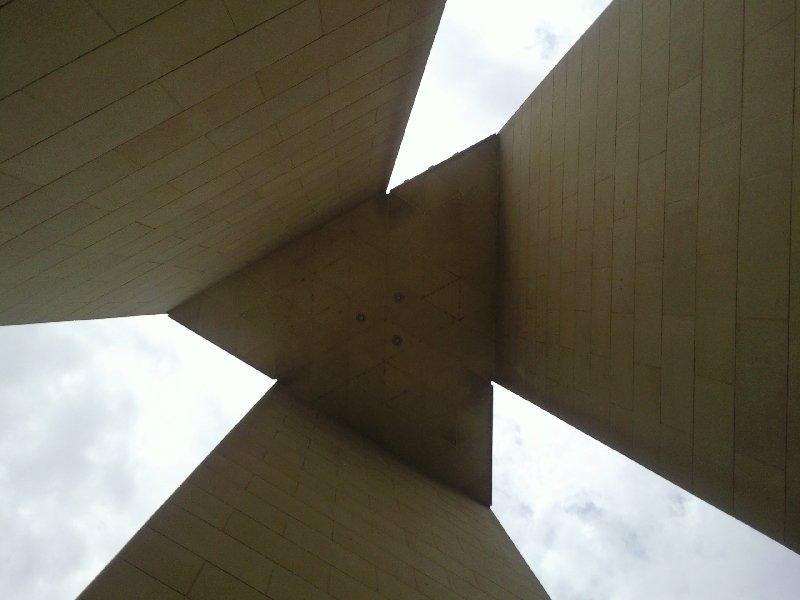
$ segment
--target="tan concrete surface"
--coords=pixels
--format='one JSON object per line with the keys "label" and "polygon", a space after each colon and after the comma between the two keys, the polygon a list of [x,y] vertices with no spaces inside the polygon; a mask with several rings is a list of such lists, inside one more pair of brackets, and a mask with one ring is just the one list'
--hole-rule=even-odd
{"label": "tan concrete surface", "polygon": [[15,0],[0,7],[0,324],[162,313],[223,277],[385,190],[444,4],[442,0],[400,0],[335,3],[324,0],[285,0],[264,3],[239,0],[150,0],[143,2]]}
{"label": "tan concrete surface", "polygon": [[501,132],[501,197],[497,381],[793,549],[800,552],[800,330],[797,177],[797,73],[800,18],[792,2],[615,0],[532,94]]}
{"label": "tan concrete surface", "polygon": [[171,317],[282,383],[326,414],[346,424],[417,467],[487,505],[491,503],[492,376],[494,367],[494,340],[498,173],[497,139],[495,135],[394,189],[390,195],[371,201],[218,283],[170,312]]}
{"label": "tan concrete surface", "polygon": [[426,477],[350,431],[338,427],[277,383],[176,491],[78,598],[82,600],[212,598],[295,600],[299,598],[352,600],[359,599],[415,600],[451,598],[469,600],[548,600],[547,594],[489,509]]}

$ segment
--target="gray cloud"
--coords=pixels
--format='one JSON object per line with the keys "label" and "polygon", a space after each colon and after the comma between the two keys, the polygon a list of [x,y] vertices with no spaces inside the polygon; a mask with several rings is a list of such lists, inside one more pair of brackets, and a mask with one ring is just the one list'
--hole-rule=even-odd
{"label": "gray cloud", "polygon": [[[95,549],[90,550],[82,516],[93,511],[125,512],[137,499],[131,474],[131,461],[123,442],[129,434],[137,410],[131,394],[122,393],[89,369],[98,353],[104,349],[101,341],[69,334],[67,326],[0,328],[0,483],[0,530],[4,533],[0,546],[0,587],[4,597],[23,598],[64,597],[62,586],[78,572]],[[105,544],[113,546],[119,543],[112,532]]]}
{"label": "gray cloud", "polygon": [[267,378],[163,316],[0,328],[0,565],[0,597],[24,600],[70,600],[78,594],[270,384]]}
{"label": "gray cloud", "polygon": [[535,28],[536,46],[540,51],[541,58],[548,61],[557,52],[559,45],[559,39],[551,27],[546,24],[540,24]]}
{"label": "gray cloud", "polygon": [[495,387],[493,479],[493,510],[554,600],[639,600],[699,600],[708,598],[794,600],[800,587],[800,556],[684,491],[502,388]]}

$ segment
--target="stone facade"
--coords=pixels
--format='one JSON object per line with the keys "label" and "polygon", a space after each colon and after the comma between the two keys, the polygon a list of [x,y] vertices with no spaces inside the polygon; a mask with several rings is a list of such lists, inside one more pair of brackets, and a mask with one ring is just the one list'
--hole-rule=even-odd
{"label": "stone facade", "polygon": [[500,132],[502,173],[497,381],[798,552],[800,548],[800,170],[797,75],[800,16],[790,1],[615,0],[579,40]]}
{"label": "stone facade", "polygon": [[78,598],[82,600],[107,600],[143,598],[163,600],[194,599],[425,600],[545,600],[549,597],[489,509],[425,476],[348,430],[338,427],[277,383],[176,491]]}

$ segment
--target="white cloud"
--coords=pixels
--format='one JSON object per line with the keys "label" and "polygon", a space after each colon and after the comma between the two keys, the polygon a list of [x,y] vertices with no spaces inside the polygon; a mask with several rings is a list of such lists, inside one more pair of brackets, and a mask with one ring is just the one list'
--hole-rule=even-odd
{"label": "white cloud", "polygon": [[708,599],[744,600],[754,598],[795,599],[800,588],[800,556],[704,502],[501,387],[495,385],[493,472],[494,512],[554,600],[604,599],[627,600]]}

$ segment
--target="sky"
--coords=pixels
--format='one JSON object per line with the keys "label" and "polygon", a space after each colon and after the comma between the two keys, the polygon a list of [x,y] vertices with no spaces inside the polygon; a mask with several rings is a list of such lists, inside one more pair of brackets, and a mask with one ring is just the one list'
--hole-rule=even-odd
{"label": "sky", "polygon": [[494,0],[489,4],[484,0],[448,0],[389,185],[390,189],[498,131],[609,3],[608,0]]}
{"label": "sky", "polygon": [[4,600],[73,600],[93,578],[273,383],[270,379],[163,315],[146,317],[0,327],[0,598]]}
{"label": "sky", "polygon": [[800,596],[800,556],[505,389],[494,386],[493,511],[553,600],[705,600],[718,598],[728,600],[797,600]]}
{"label": "sky", "polygon": [[[273,383],[268,378],[162,315],[101,321],[0,327],[0,599],[72,600],[215,445]],[[554,600],[703,599],[707,598],[796,600],[800,582],[800,557],[500,387],[495,387],[493,510]],[[608,3],[588,0],[530,1],[493,0],[490,12],[485,1],[449,0],[413,110],[390,188],[497,131]]]}

